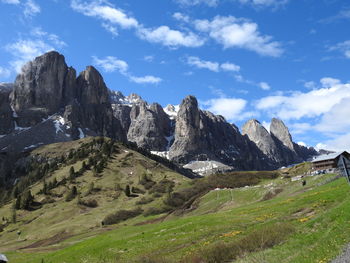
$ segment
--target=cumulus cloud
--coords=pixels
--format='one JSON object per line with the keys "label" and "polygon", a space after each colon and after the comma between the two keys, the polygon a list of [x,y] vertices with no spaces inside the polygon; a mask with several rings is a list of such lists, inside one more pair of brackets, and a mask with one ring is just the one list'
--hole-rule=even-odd
{"label": "cumulus cloud", "polygon": [[330,78],[324,78],[320,81],[322,86],[321,88],[312,90],[308,92],[300,92],[296,91],[289,95],[285,95],[267,96],[257,101],[256,108],[260,110],[268,111],[272,115],[274,115],[286,120],[295,119],[300,119],[304,117],[315,117],[320,116],[328,112],[336,105],[340,103],[342,99],[350,97],[350,84],[341,84],[339,80]]}
{"label": "cumulus cloud", "polygon": [[121,27],[123,29],[134,29],[137,36],[141,39],[152,43],[156,43],[173,48],[176,48],[181,46],[190,47],[197,47],[202,46],[206,41],[192,32],[183,32],[179,30],[172,29],[164,25],[153,28],[149,28],[139,23],[137,19],[128,14],[123,10],[118,8],[106,1],[94,1],[86,2],[79,0],[72,0],[71,5],[72,9],[89,17],[94,17],[103,21],[102,25],[107,31],[111,32],[115,36],[119,35],[117,29],[114,25]]}
{"label": "cumulus cloud", "polygon": [[175,48],[180,46],[191,47],[199,47],[204,45],[205,42],[206,41],[199,36],[191,32],[183,32],[176,30],[171,29],[167,26],[162,26],[155,28],[139,28],[138,32],[138,36],[142,39],[147,40],[148,42],[161,44],[165,46],[173,47]]}
{"label": "cumulus cloud", "polygon": [[55,34],[50,33],[43,31],[41,27],[36,27],[31,31],[31,35],[32,35],[39,38],[46,38],[46,40],[50,42],[55,46],[61,48],[66,46],[68,45]]}
{"label": "cumulus cloud", "polygon": [[23,14],[26,16],[24,17],[29,17],[29,18],[34,16],[41,12],[41,9],[39,5],[33,0],[28,0],[24,3],[24,7]]}
{"label": "cumulus cloud", "polygon": [[101,67],[104,71],[108,73],[118,71],[123,74],[126,74],[128,71],[128,67],[129,69],[128,63],[115,57],[111,56],[107,56],[107,57],[103,59],[99,59],[98,57],[94,56],[93,57],[93,64],[94,64],[99,67]]}
{"label": "cumulus cloud", "polygon": [[161,78],[149,75],[144,76],[140,77],[136,76],[129,72],[129,66],[127,62],[125,61],[112,56],[108,56],[104,58],[99,58],[95,56],[93,56],[93,64],[103,69],[105,72],[110,73],[117,71],[121,74],[125,76],[132,82],[134,82],[140,84],[157,84],[161,82],[162,80]]}
{"label": "cumulus cloud", "polygon": [[18,73],[20,72],[23,65],[36,57],[41,55],[46,52],[59,49],[68,45],[63,41],[56,35],[44,31],[39,27],[38,27],[31,30],[30,35],[32,37],[25,39],[20,39],[13,43],[10,43],[5,46],[5,50],[9,52],[13,57],[10,62],[11,68]]}
{"label": "cumulus cloud", "polygon": [[271,88],[269,84],[265,82],[261,82],[260,81],[259,86],[262,90],[270,90]]}
{"label": "cumulus cloud", "polygon": [[187,15],[182,14],[184,13],[177,12],[173,14],[173,18],[179,21],[185,22],[188,23],[190,22],[190,17]]}
{"label": "cumulus cloud", "polygon": [[338,136],[334,139],[327,140],[323,142],[317,144],[315,148],[319,150],[320,149],[324,149],[336,151],[343,151],[345,150],[350,151],[350,133],[345,133],[344,135]]}
{"label": "cumulus cloud", "polygon": [[257,24],[246,19],[239,19],[232,16],[217,16],[212,20],[195,20],[194,23],[197,30],[208,33],[211,38],[225,47],[223,48],[241,48],[256,52],[261,55],[266,56],[278,57],[282,55],[283,51],[280,43],[273,40],[271,36],[263,35],[259,32]]}
{"label": "cumulus cloud", "polygon": [[200,58],[193,56],[191,56],[187,58],[187,64],[202,69],[207,69],[214,72],[225,71],[229,71],[236,72],[240,70],[240,68],[239,66],[232,63],[227,62],[222,64],[215,62],[210,61],[202,60]]}
{"label": "cumulus cloud", "polygon": [[71,0],[71,6],[74,10],[83,14],[87,16],[94,17],[113,24],[116,24],[125,29],[138,27],[139,25],[138,21],[134,18],[126,14],[123,10],[119,9],[107,4],[104,4],[100,1],[85,2],[78,0]]}
{"label": "cumulus cloud", "polygon": [[247,105],[247,101],[243,99],[239,98],[234,98],[220,97],[222,98],[217,98],[208,100],[203,102],[202,103],[205,109],[214,113],[214,114],[221,115],[226,119],[233,122],[239,120],[243,120],[252,116],[255,113],[245,111]]}
{"label": "cumulus cloud", "polygon": [[14,43],[6,45],[6,50],[10,52],[13,56],[14,58],[10,63],[11,65],[16,71],[18,73],[20,72],[22,67],[25,63],[42,54],[49,51],[54,50],[54,47],[40,39],[32,40],[33,39],[29,39],[25,40],[20,40]]}

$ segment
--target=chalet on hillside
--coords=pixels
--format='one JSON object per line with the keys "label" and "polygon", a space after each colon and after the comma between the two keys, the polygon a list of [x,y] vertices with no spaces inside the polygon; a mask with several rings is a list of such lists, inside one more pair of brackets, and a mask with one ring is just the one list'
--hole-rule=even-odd
{"label": "chalet on hillside", "polygon": [[334,172],[337,170],[344,176],[349,176],[350,172],[350,154],[346,151],[342,151],[344,152],[340,152],[329,154],[319,156],[312,161],[313,169],[313,170],[317,171]]}

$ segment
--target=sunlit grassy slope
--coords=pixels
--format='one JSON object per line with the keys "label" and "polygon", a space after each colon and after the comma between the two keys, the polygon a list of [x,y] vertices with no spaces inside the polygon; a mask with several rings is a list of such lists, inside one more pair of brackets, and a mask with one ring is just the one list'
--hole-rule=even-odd
{"label": "sunlit grassy slope", "polygon": [[[99,224],[106,213],[123,208],[133,208],[137,199],[121,196],[116,200],[108,196],[111,192],[107,190],[99,192],[96,197],[101,204],[98,208],[88,209],[78,208],[77,204],[58,201],[34,212],[21,212],[19,223],[11,226],[0,234],[0,250],[8,255],[10,262],[32,263],[49,262],[53,263],[98,262],[199,262],[194,260],[205,254],[205,262],[221,262],[212,255],[213,248],[220,252],[220,247],[244,242],[253,244],[250,248],[227,262],[246,262],[293,263],[328,262],[339,254],[344,245],[350,241],[350,187],[344,178],[336,179],[335,174],[306,177],[307,185],[302,186],[300,181],[293,182],[289,179],[278,178],[273,180],[264,180],[259,185],[234,189],[213,190],[201,197],[193,203],[194,208],[180,216],[175,213],[147,217],[143,215],[112,226],[103,227]],[[115,174],[130,174],[130,170],[124,170],[119,167],[113,172],[113,164],[109,164],[105,175],[98,179],[97,184],[103,189],[108,189],[116,178],[123,184],[131,183],[133,177],[115,177]],[[256,233],[265,229],[282,228],[278,226],[288,226],[290,233],[284,233],[282,238],[275,242],[268,244]],[[180,189],[189,186],[188,180],[169,171],[171,179],[177,181],[176,187]],[[88,174],[77,184],[83,188],[91,181],[97,179]],[[23,233],[21,240],[17,240],[16,229],[21,229]],[[24,248],[34,243],[34,240],[43,240],[41,245]],[[148,206],[157,206],[161,204],[161,199],[157,199]],[[0,213],[8,213],[9,207],[0,208]],[[134,162],[131,167],[124,169],[140,169]],[[154,176],[164,177],[164,172],[157,174],[154,170]],[[256,235],[261,238],[252,240]],[[218,258],[223,255],[214,255]]]}

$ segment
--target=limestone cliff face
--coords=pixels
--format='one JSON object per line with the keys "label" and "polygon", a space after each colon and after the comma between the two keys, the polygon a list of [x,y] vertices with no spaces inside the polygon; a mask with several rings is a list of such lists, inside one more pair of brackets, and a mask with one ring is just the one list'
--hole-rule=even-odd
{"label": "limestone cliff face", "polygon": [[22,68],[22,72],[16,78],[13,91],[11,95],[11,101],[13,108],[18,115],[18,121],[20,126],[31,126],[36,124],[49,115],[55,113],[69,101],[74,93],[75,71],[67,67],[64,56],[54,51],[52,51],[38,57],[34,60],[29,62]]}
{"label": "limestone cliff face", "polygon": [[257,147],[244,136],[241,135],[237,127],[229,123],[221,116],[215,115],[207,111],[203,111],[198,108],[198,104],[196,98],[192,96],[188,96],[183,100],[176,118],[175,140],[169,151],[170,159],[180,163],[186,163],[197,160],[199,161],[210,160],[219,161],[234,167],[236,169],[266,169],[268,164],[259,160],[263,155]]}
{"label": "limestone cliff face", "polygon": [[281,162],[281,157],[280,152],[275,142],[268,131],[266,129],[260,122],[254,119],[246,122],[242,128],[242,133],[243,135],[247,135],[250,140],[255,143],[260,150],[270,159],[277,163]]}
{"label": "limestone cliff face", "polygon": [[11,108],[9,96],[12,91],[13,87],[13,84],[7,83],[0,83],[0,135],[4,135],[10,133],[14,128],[14,124],[13,113]]}
{"label": "limestone cliff face", "polygon": [[270,129],[270,133],[277,139],[286,147],[292,151],[295,151],[293,141],[288,129],[281,119],[273,118],[271,122]]}
{"label": "limestone cliff face", "polygon": [[159,104],[152,104],[150,107],[144,102],[139,103],[141,104],[133,105],[130,114],[131,118],[131,122],[130,126],[128,130],[127,139],[132,142],[135,142],[138,146],[149,150],[156,151],[166,151],[168,146],[168,141],[167,139],[170,135],[170,120],[164,112],[162,108]]}

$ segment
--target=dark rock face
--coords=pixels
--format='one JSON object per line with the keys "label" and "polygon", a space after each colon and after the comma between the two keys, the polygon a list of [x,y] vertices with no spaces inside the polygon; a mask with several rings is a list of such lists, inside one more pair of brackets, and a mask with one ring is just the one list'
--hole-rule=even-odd
{"label": "dark rock face", "polygon": [[316,150],[300,146],[294,143],[288,129],[282,121],[273,117],[270,127],[270,134],[257,120],[250,120],[243,126],[242,130],[243,134],[246,134],[252,142],[254,142],[259,149],[265,154],[270,163],[276,167],[284,166],[295,163],[301,162],[317,154]]}
{"label": "dark rock face", "polygon": [[278,163],[281,161],[281,157],[280,152],[275,142],[268,131],[266,129],[259,121],[255,120],[248,120],[244,125],[242,129],[242,133],[243,135],[247,135],[249,139],[250,140],[255,143],[258,148],[271,160],[274,162]]}
{"label": "dark rock face", "polygon": [[182,102],[176,119],[175,136],[175,140],[173,144],[170,149],[170,159],[182,163],[186,163],[197,156],[200,149],[202,149],[200,138],[200,127],[201,123],[200,118],[200,112],[198,108],[198,103],[195,97],[191,96],[187,96]]}
{"label": "dark rock face", "polygon": [[0,135],[4,135],[9,133],[14,129],[14,125],[13,112],[11,108],[9,96],[12,91],[13,87],[13,84],[6,83],[0,83]]}
{"label": "dark rock face", "polygon": [[18,121],[20,126],[31,126],[36,124],[49,115],[58,112],[60,108],[64,105],[67,100],[71,100],[72,92],[74,95],[74,85],[68,86],[75,82],[75,70],[68,70],[64,57],[55,51],[52,51],[45,54],[28,63],[23,67],[22,71],[16,78],[12,95],[12,104],[14,109],[18,115]]}
{"label": "dark rock face", "polygon": [[176,119],[175,140],[169,151],[170,159],[180,163],[187,163],[194,160],[204,161],[205,160],[216,160],[232,166],[236,169],[263,169],[269,166],[262,163],[259,159],[262,155],[261,151],[245,137],[241,135],[237,127],[228,123],[222,116],[217,116],[207,111],[202,111],[198,109],[198,104],[196,98],[192,96],[188,96],[183,101],[181,105]]}
{"label": "dark rock face", "polygon": [[286,147],[292,151],[296,151],[294,149],[294,145],[292,141],[292,138],[290,134],[288,129],[283,122],[284,121],[274,118],[273,118],[271,122],[270,129],[270,133]]}
{"label": "dark rock face", "polygon": [[128,131],[127,138],[129,141],[134,142],[140,147],[150,150],[157,151],[167,151],[168,142],[167,137],[171,136],[170,135],[170,120],[164,112],[162,108],[159,104],[153,104],[148,108],[146,102],[141,103],[133,106],[130,113],[131,119],[131,123]]}
{"label": "dark rock face", "polygon": [[125,135],[121,128],[120,123],[114,118],[108,90],[99,72],[94,67],[90,66],[82,72],[79,75],[76,82],[77,88],[77,97],[80,107],[80,122],[82,126],[97,132],[101,135],[121,139],[125,137]]}

